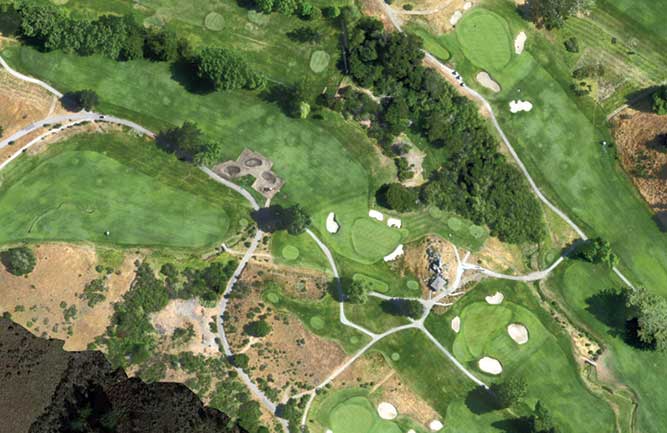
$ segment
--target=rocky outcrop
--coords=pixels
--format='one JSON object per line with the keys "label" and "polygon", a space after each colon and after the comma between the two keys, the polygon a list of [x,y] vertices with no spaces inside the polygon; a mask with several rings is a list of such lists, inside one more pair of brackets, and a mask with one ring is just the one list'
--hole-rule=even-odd
{"label": "rocky outcrop", "polygon": [[100,351],[63,352],[63,341],[38,338],[19,325],[3,317],[0,321],[0,408],[0,433],[55,433],[74,432],[97,433],[155,433],[245,433],[240,427],[234,425],[224,413],[204,406],[197,396],[183,385],[174,383],[157,383],[147,384],[136,378],[128,378],[122,369],[114,370]]}

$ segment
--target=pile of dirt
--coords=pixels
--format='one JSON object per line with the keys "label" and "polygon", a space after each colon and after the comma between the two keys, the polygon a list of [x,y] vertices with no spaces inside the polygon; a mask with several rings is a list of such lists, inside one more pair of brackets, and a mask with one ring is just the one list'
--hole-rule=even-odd
{"label": "pile of dirt", "polygon": [[136,378],[129,379],[121,369],[114,370],[100,351],[64,352],[62,341],[41,339],[6,318],[1,318],[0,323],[0,363],[3,367],[3,380],[0,389],[0,417],[3,421],[3,428],[14,433],[53,433],[69,431],[75,423],[80,425],[79,431],[98,433],[109,431],[104,427],[104,420],[114,420],[114,431],[118,433],[141,433],[145,432],[186,433],[197,431],[209,431],[235,433],[245,432],[240,427],[232,425],[228,416],[214,409],[205,407],[195,394],[181,384],[169,383],[159,383],[147,384]]}
{"label": "pile of dirt", "polygon": [[616,117],[614,134],[623,166],[644,199],[655,213],[655,218],[663,230],[667,230],[667,116],[661,116],[651,113],[640,112],[632,109],[627,109]]}

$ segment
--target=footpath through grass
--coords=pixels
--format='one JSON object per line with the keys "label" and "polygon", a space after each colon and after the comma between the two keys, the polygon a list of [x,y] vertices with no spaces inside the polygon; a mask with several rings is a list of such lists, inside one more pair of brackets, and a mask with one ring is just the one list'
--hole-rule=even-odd
{"label": "footpath through grass", "polygon": [[0,173],[0,243],[49,240],[70,241],[88,241],[121,245],[184,247],[199,248],[221,243],[236,230],[238,218],[248,211],[247,204],[230,191],[214,182],[194,167],[179,161],[156,148],[153,142],[127,134],[81,134],[62,142],[51,144],[45,152],[34,156],[23,155]]}

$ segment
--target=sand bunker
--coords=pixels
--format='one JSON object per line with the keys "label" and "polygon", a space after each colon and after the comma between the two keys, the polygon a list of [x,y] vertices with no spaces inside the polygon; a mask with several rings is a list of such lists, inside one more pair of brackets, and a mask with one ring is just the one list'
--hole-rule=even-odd
{"label": "sand bunker", "polygon": [[510,110],[512,113],[516,113],[522,111],[527,111],[525,112],[531,111],[533,107],[532,103],[525,101],[518,100],[514,100],[510,102]]}
{"label": "sand bunker", "polygon": [[384,257],[384,261],[387,262],[392,261],[401,256],[404,254],[404,249],[402,244],[401,244],[397,246],[393,252]]}
{"label": "sand bunker", "polygon": [[378,415],[383,419],[388,420],[392,420],[396,418],[398,414],[397,409],[391,404],[387,402],[382,402],[377,406]]}
{"label": "sand bunker", "polygon": [[326,228],[329,233],[333,234],[337,233],[340,227],[339,225],[335,220],[335,216],[334,212],[330,212],[327,217],[326,222]]}
{"label": "sand bunker", "polygon": [[397,228],[401,228],[402,224],[401,220],[396,218],[388,218],[387,223],[388,226],[391,227]]}
{"label": "sand bunker", "polygon": [[504,298],[503,294],[497,291],[494,295],[490,296],[486,296],[485,299],[488,304],[495,305],[501,304]]}
{"label": "sand bunker", "polygon": [[409,429],[407,433],[415,433],[417,432],[413,429]]}
{"label": "sand bunker", "polygon": [[384,216],[381,212],[374,210],[369,210],[368,216],[381,222],[384,221]]}
{"label": "sand bunker", "polygon": [[465,10],[469,10],[472,6],[472,2],[471,2],[467,1],[469,2],[464,3],[463,8]]}
{"label": "sand bunker", "polygon": [[500,92],[501,89],[499,84],[492,79],[490,75],[487,72],[483,71],[476,74],[476,81],[484,87],[496,93]]}
{"label": "sand bunker", "polygon": [[502,367],[501,363],[497,360],[493,358],[488,357],[484,357],[478,361],[478,365],[480,370],[486,373],[494,375],[498,375],[502,373]]}
{"label": "sand bunker", "polygon": [[520,54],[523,52],[525,43],[527,38],[527,34],[523,31],[519,33],[515,39],[514,43],[515,51],[516,54]]}
{"label": "sand bunker", "polygon": [[454,13],[450,19],[450,23],[452,26],[456,25],[458,21],[462,18],[463,15],[461,11],[458,10],[454,12]]}
{"label": "sand bunker", "polygon": [[429,423],[429,429],[434,432],[441,430],[444,426],[441,421],[437,420],[434,420]]}
{"label": "sand bunker", "polygon": [[527,328],[523,325],[514,323],[509,325],[508,325],[507,329],[508,333],[513,340],[518,344],[522,345],[527,343],[529,338]]}
{"label": "sand bunker", "polygon": [[460,330],[461,320],[459,316],[454,317],[451,322],[451,326],[452,330],[456,333],[459,333]]}

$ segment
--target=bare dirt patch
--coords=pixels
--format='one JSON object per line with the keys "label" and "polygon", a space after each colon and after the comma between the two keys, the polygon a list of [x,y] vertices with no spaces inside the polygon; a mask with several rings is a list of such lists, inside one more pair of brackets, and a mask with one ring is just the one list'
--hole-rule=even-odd
{"label": "bare dirt patch", "polygon": [[[95,271],[97,257],[94,248],[89,246],[61,244],[45,244],[34,247],[37,264],[33,272],[26,277],[17,277],[10,274],[0,266],[0,311],[11,313],[13,320],[27,328],[36,335],[50,337],[65,340],[64,350],[84,350],[98,336],[103,334],[109,323],[113,310],[112,303],[118,301],[129,288],[134,275],[133,256],[127,256],[119,269],[107,279],[106,299],[92,307],[80,296],[86,284],[102,275]],[[70,317],[65,318],[66,311]]]}
{"label": "bare dirt patch", "polygon": [[614,134],[623,166],[644,199],[655,213],[656,220],[664,232],[667,230],[667,116],[661,116],[651,113],[640,112],[632,109],[626,109],[616,117]]}
{"label": "bare dirt patch", "polygon": [[[428,27],[430,31],[437,35],[451,31],[455,26],[459,19],[451,19],[455,16],[461,16],[477,2],[470,2],[466,0],[421,0],[417,1],[405,0],[401,0],[391,5],[404,21],[411,21],[418,22]],[[404,12],[403,6],[407,4],[413,4],[413,10]],[[467,8],[465,3],[471,3]]]}
{"label": "bare dirt patch", "polygon": [[285,266],[280,266],[262,261],[260,262],[254,262],[245,269],[243,276],[243,281],[249,284],[261,285],[264,280],[269,279],[277,283],[288,296],[315,300],[320,299],[325,295],[327,286],[330,279],[326,273],[311,269],[298,269]]}
{"label": "bare dirt patch", "polygon": [[523,261],[523,255],[520,247],[515,245],[511,245],[501,242],[497,237],[489,237],[481,249],[470,258],[468,262],[474,262],[486,268],[499,272],[506,272],[508,269],[518,273],[526,271],[526,267]]}
{"label": "bare dirt patch", "polygon": [[[207,308],[201,305],[197,299],[183,300],[171,300],[163,310],[151,316],[151,321],[160,336],[164,337],[161,352],[172,353],[177,353],[185,351],[208,356],[217,356],[220,352],[216,339],[216,335],[210,325],[211,322],[215,322],[218,308]],[[175,337],[173,332],[178,329],[186,330],[191,328],[193,335],[186,340],[182,338]]]}
{"label": "bare dirt patch", "polygon": [[417,243],[407,245],[405,250],[404,261],[405,269],[416,276],[422,288],[422,294],[427,297],[429,289],[428,287],[433,274],[430,269],[430,260],[427,252],[430,248],[440,255],[443,264],[442,271],[442,275],[448,282],[453,282],[456,276],[457,262],[454,250],[455,246],[449,242],[437,236],[430,235]]}
{"label": "bare dirt patch", "polygon": [[60,114],[65,112],[57,98],[44,89],[33,84],[17,79],[0,67],[0,124],[4,129],[4,135],[8,136],[18,131],[22,128],[30,124],[55,114]]}

